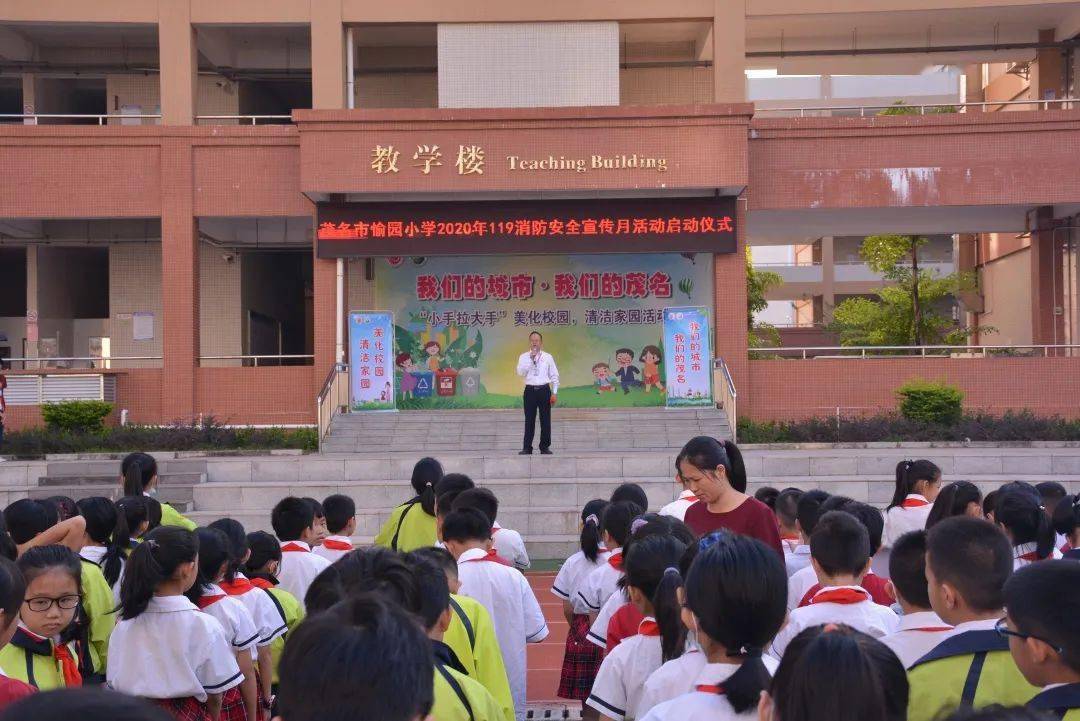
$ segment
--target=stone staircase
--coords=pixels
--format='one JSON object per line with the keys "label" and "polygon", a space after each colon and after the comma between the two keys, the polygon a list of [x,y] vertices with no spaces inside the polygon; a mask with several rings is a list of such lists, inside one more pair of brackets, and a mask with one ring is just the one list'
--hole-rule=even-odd
{"label": "stone staircase", "polygon": [[[100,460],[47,461],[45,467],[45,474],[38,478],[38,487],[29,489],[27,496],[31,498],[45,498],[60,495],[77,499],[94,496],[104,496],[115,500],[122,496],[122,487],[119,478],[119,460]],[[194,487],[206,481],[206,472],[170,471],[161,470],[159,474],[158,499],[173,506],[182,512],[190,511],[193,507]]]}

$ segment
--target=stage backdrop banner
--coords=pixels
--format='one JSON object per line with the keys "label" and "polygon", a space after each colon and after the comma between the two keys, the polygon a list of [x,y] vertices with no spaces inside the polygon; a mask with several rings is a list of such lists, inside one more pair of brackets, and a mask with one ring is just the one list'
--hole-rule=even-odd
{"label": "stage backdrop banner", "polygon": [[517,357],[528,349],[528,334],[535,329],[544,335],[544,349],[553,354],[560,373],[559,405],[567,407],[663,406],[667,402],[664,379],[668,359],[663,336],[664,309],[679,300],[700,307],[713,302],[713,260],[710,254],[585,254],[523,256],[394,257],[375,260],[375,304],[394,313],[394,358],[398,408],[520,408],[523,382],[516,373]]}
{"label": "stage backdrop banner", "polygon": [[395,408],[393,360],[393,341],[394,325],[392,313],[373,311],[351,311],[348,316],[350,375],[350,397],[352,410],[391,410]]}
{"label": "stage backdrop banner", "polygon": [[708,406],[713,404],[712,395],[711,350],[708,309],[704,307],[675,307],[665,309],[663,327],[664,346],[669,352],[669,362],[665,367],[668,406]]}

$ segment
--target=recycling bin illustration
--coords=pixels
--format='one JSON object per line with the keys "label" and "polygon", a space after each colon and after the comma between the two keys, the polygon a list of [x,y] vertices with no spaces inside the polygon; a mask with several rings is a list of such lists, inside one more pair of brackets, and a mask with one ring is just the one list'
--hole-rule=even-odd
{"label": "recycling bin illustration", "polygon": [[456,370],[452,369],[441,369],[435,373],[436,391],[438,396],[454,396],[456,392],[457,378],[458,374]]}
{"label": "recycling bin illustration", "polygon": [[465,368],[460,371],[457,382],[460,390],[460,394],[464,396],[473,396],[478,395],[480,386],[480,371],[476,368]]}
{"label": "recycling bin illustration", "polygon": [[420,398],[429,398],[433,396],[434,382],[434,374],[428,370],[423,372],[415,372],[411,374],[417,379],[417,383],[414,392],[415,397]]}

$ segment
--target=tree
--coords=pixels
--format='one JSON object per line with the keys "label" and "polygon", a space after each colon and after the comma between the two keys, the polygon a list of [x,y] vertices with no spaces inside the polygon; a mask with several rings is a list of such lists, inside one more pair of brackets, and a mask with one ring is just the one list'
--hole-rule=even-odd
{"label": "tree", "polygon": [[841,345],[960,345],[977,332],[994,332],[990,327],[959,327],[951,317],[937,310],[946,300],[977,287],[974,273],[954,273],[944,276],[919,268],[919,248],[928,242],[925,237],[891,234],[866,237],[860,249],[860,255],[870,268],[892,283],[877,290],[877,300],[858,297],[842,301],[834,310],[831,329],[840,334]]}
{"label": "tree", "polygon": [[748,343],[750,347],[779,346],[780,342],[779,333],[775,327],[769,324],[761,322],[755,322],[754,315],[764,310],[767,306],[766,294],[770,289],[783,283],[783,277],[774,272],[754,270],[752,260],[751,249],[748,244],[745,249],[747,285],[747,316]]}

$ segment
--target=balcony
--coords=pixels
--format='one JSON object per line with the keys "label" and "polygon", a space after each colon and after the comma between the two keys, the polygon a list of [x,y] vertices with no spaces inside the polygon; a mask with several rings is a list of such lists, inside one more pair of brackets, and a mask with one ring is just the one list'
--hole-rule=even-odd
{"label": "balcony", "polygon": [[[855,261],[853,262],[839,262],[834,265],[834,279],[836,283],[849,282],[879,282],[883,280],[883,276],[869,268],[864,262]],[[955,264],[951,261],[928,261],[920,263],[920,269],[928,271],[939,276],[947,275],[955,271]]]}
{"label": "balcony", "polygon": [[774,272],[780,275],[785,284],[792,283],[819,283],[823,281],[823,270],[820,263],[806,264],[782,263],[755,263],[754,268],[761,271]]}

